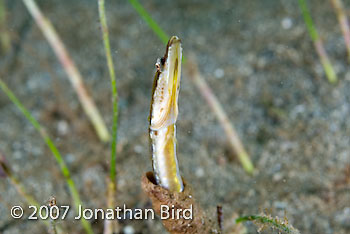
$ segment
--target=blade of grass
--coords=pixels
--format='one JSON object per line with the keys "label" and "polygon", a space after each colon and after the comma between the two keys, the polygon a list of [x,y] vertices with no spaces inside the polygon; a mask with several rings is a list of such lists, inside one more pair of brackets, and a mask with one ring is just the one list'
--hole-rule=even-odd
{"label": "blade of grass", "polygon": [[[250,159],[249,155],[246,151],[235,130],[233,126],[230,122],[225,112],[217,98],[200,73],[198,69],[196,69],[196,77],[192,77],[194,83],[216,116],[224,130],[232,148],[238,157],[243,167],[247,173],[252,174],[254,170],[254,167]],[[142,5],[140,4],[138,0],[128,0],[129,2],[142,18],[165,45],[167,44],[169,37],[159,25],[152,18]],[[184,66],[187,60],[187,58],[183,55],[183,60]],[[190,69],[190,66],[187,67]]]}
{"label": "blade of grass", "polygon": [[[18,178],[16,178],[9,167],[4,161],[4,157],[0,151],[0,169],[4,172],[6,176],[14,187],[20,196],[24,199],[27,204],[28,205],[32,205],[36,207],[39,211],[40,206],[39,202],[32,196],[28,193],[23,185]],[[47,220],[40,219],[40,220],[49,230],[50,228],[55,231],[57,232],[55,233],[63,233],[63,232],[60,227],[56,226],[53,227],[51,222]]]}
{"label": "blade of grass", "polygon": [[115,73],[111,53],[109,38],[107,22],[105,14],[104,0],[99,0],[99,13],[102,33],[105,50],[107,63],[109,71],[110,78],[112,90],[113,113],[113,124],[112,131],[111,154],[111,160],[110,177],[111,181],[115,181],[116,173],[116,154],[117,132],[118,110],[118,97],[116,81]]}
{"label": "blade of grass", "polygon": [[336,74],[325,50],[321,39],[319,36],[312,19],[305,0],[298,0],[300,8],[302,12],[305,23],[309,32],[311,38],[313,42],[317,53],[320,58],[321,63],[323,67],[329,82],[333,84],[334,84],[338,81]]}
{"label": "blade of grass", "polygon": [[[115,205],[116,183],[116,148],[117,144],[118,110],[118,97],[116,81],[115,72],[113,64],[113,59],[111,53],[109,37],[107,21],[105,11],[105,4],[104,0],[98,0],[98,5],[100,22],[101,26],[103,40],[107,63],[109,72],[112,91],[113,118],[112,135],[111,149],[110,162],[110,175],[107,188],[107,207],[112,209]],[[117,228],[117,223],[112,220],[105,220],[104,234],[112,234]]]}
{"label": "blade of grass", "polygon": [[195,60],[192,55],[188,61],[187,68],[189,72],[191,78],[196,86],[200,91],[200,92],[209,105],[212,110],[215,114],[224,130],[227,137],[232,150],[233,150],[240,161],[245,171],[251,174],[254,172],[254,167],[238,135],[235,130],[233,125],[230,121],[226,113],[217,98],[209,87],[205,80],[200,73]]}
{"label": "blade of grass", "polygon": [[333,6],[337,15],[338,20],[341,28],[345,43],[346,48],[347,50],[349,63],[350,61],[350,35],[349,22],[346,14],[344,5],[342,1],[340,0],[331,0]]}
{"label": "blade of grass", "polygon": [[128,0],[129,2],[138,13],[141,17],[148,25],[159,38],[162,42],[166,45],[170,37],[165,33],[157,23],[157,22],[153,20],[153,19],[150,15],[145,9],[139,2],[138,0]]}
{"label": "blade of grass", "polygon": [[0,44],[1,48],[0,53],[2,53],[4,55],[11,47],[11,38],[9,33],[7,29],[6,30],[7,20],[7,11],[6,7],[5,2],[4,0],[0,0]]}
{"label": "blade of grass", "polygon": [[91,122],[97,133],[97,134],[101,141],[108,142],[110,138],[107,128],[92,98],[88,93],[86,88],[83,82],[83,79],[73,60],[71,58],[65,46],[51,23],[42,13],[36,4],[34,0],[23,0],[23,2],[41,30],[57,56],[67,74],[70,81],[75,91],[76,92],[84,110]]}
{"label": "blade of grass", "polygon": [[294,234],[300,234],[300,231],[296,229],[291,225],[289,224],[287,219],[281,220],[281,219],[277,217],[273,218],[271,215],[267,215],[263,214],[261,215],[257,215],[243,216],[236,219],[236,224],[243,222],[251,221],[255,222],[256,225],[259,226],[259,230],[262,230],[266,228],[266,227],[270,227],[277,230],[281,233]]}
{"label": "blade of grass", "polygon": [[[71,177],[69,170],[64,161],[63,158],[54,143],[39,123],[30,113],[23,105],[20,101],[15,95],[2,80],[0,77],[0,87],[3,91],[8,97],[16,106],[39,133],[51,151],[57,162],[65,179],[71,193],[74,206],[77,212],[79,207],[82,203],[77,189],[74,182]],[[82,218],[81,221],[82,225],[87,233],[92,234],[93,232],[90,223],[86,220]]]}

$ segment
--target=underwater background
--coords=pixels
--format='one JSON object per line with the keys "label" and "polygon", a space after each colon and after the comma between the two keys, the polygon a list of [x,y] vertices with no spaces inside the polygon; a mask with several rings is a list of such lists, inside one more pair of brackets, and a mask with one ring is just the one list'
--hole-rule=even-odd
{"label": "underwater background", "polygon": [[[194,190],[194,197],[215,218],[217,204],[223,207],[224,233],[257,233],[258,227],[249,221],[238,228],[234,220],[240,216],[265,213],[274,217],[287,217],[289,223],[302,233],[328,234],[344,234],[350,232],[350,72],[344,37],[331,1],[307,1],[312,18],[338,79],[335,85],[329,82],[309,34],[297,1],[191,0],[141,0],[141,4],[168,35],[181,37],[184,54],[196,58],[199,71],[217,97],[255,166],[254,176],[246,173],[229,144],[223,128],[191,79],[189,72],[183,66],[179,102],[179,114],[177,124],[177,150],[181,174]],[[43,126],[61,153],[86,207],[106,207],[106,179],[108,175],[110,148],[109,143],[101,143],[83,110],[64,70],[49,44],[22,1],[2,1],[6,16],[1,23],[1,35],[9,34],[10,44],[1,50],[0,77],[11,89],[23,104]],[[116,205],[142,209],[151,207],[149,199],[141,190],[141,176],[152,169],[148,132],[148,119],[156,59],[164,55],[165,46],[128,1],[107,1],[106,9],[111,47],[117,81],[119,111],[116,165],[117,180]],[[43,13],[52,23],[82,75],[85,84],[108,127],[112,128],[112,96],[99,20],[97,0],[36,1]],[[0,150],[10,168],[26,189],[40,204],[46,204],[50,196],[55,196],[58,204],[71,205],[71,196],[63,176],[51,152],[36,130],[4,93],[0,90]],[[14,220],[10,215],[11,206],[18,205],[26,206],[25,201],[4,174],[0,179],[0,233],[47,233],[47,228],[38,221]],[[125,217],[119,221],[119,233],[166,233],[160,220],[133,220]],[[80,223],[69,217],[57,223],[69,233],[84,233]],[[95,233],[103,233],[103,219],[90,222]],[[344,0],[345,12],[349,15],[350,1]],[[263,233],[279,233],[266,227]]]}

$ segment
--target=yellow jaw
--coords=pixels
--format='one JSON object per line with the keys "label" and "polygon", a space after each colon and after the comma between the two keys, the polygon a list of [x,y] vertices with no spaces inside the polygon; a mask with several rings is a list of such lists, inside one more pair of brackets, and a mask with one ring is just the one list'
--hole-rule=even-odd
{"label": "yellow jaw", "polygon": [[152,99],[151,110],[150,128],[154,130],[162,128],[175,123],[177,118],[178,112],[178,99],[179,89],[181,70],[181,63],[182,53],[181,42],[178,37],[173,36],[169,41],[167,47],[166,53],[163,59],[156,64],[158,69],[156,74],[155,83]]}

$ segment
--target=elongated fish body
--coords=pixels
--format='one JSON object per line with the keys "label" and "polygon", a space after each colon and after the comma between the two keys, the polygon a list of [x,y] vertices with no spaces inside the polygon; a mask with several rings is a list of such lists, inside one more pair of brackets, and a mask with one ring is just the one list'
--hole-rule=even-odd
{"label": "elongated fish body", "polygon": [[157,183],[172,192],[183,192],[183,183],[180,174],[176,154],[176,123],[178,112],[178,99],[181,71],[181,65],[182,53],[181,42],[179,38],[173,35],[169,40],[164,57],[156,62],[157,70],[154,81],[152,96],[150,115],[150,125],[149,129],[151,144],[153,169]]}

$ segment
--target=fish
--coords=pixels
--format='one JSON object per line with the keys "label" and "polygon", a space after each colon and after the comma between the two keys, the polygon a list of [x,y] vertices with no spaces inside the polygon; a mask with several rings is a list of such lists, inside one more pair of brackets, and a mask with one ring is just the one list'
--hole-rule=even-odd
{"label": "fish", "polygon": [[161,59],[157,59],[156,66],[156,71],[153,84],[151,104],[150,106],[149,129],[149,133],[152,155],[152,164],[153,170],[157,184],[167,189],[172,192],[182,192],[184,188],[183,180],[180,174],[176,150],[176,123],[178,115],[178,99],[180,87],[181,72],[182,52],[181,40],[176,36],[172,36],[169,40],[166,49],[165,55]]}

